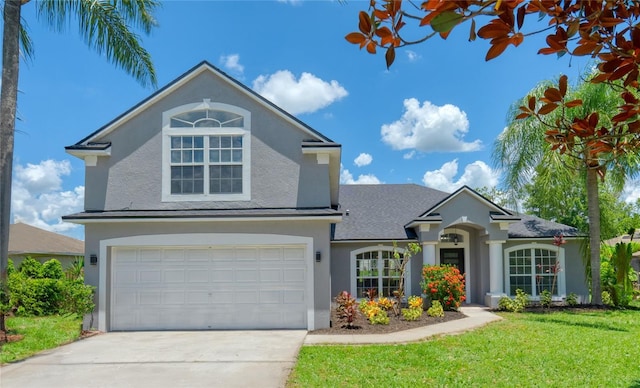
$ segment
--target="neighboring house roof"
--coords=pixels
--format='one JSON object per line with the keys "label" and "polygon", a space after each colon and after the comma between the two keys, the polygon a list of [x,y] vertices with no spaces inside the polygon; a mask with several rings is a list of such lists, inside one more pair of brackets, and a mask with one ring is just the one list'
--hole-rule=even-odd
{"label": "neighboring house roof", "polygon": [[[610,245],[615,245],[622,242],[625,243],[635,242],[639,242],[640,244],[640,232],[636,232],[633,237],[633,239],[632,240],[631,235],[628,234],[616,237],[605,241],[605,244]],[[633,257],[640,258],[640,251],[638,251],[633,253]]]}
{"label": "neighboring house roof", "polygon": [[[451,194],[416,184],[381,184],[379,185],[340,185],[340,206],[344,216],[342,221],[335,226],[333,240],[399,240],[416,238],[412,228],[406,226],[422,215],[422,220],[438,215],[430,215],[433,210],[438,208],[459,193],[462,189]],[[492,218],[498,220],[504,219],[510,221],[508,232],[509,238],[545,238],[561,234],[566,237],[576,237],[582,235],[576,228],[528,215],[515,214],[499,207],[469,188],[464,189],[486,202]],[[499,210],[507,214],[498,214],[494,210]]]}
{"label": "neighboring house roof", "polygon": [[10,224],[9,245],[9,255],[26,255],[30,254],[39,255],[55,255],[84,256],[84,242],[80,240],[45,230],[29,225],[22,223]]}

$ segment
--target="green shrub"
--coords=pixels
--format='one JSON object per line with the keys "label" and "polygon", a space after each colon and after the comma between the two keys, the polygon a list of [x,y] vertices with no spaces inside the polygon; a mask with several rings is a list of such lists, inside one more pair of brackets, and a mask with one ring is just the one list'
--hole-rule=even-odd
{"label": "green shrub", "polygon": [[431,306],[427,311],[427,315],[431,317],[444,317],[444,310],[440,301],[436,300],[433,300]]}
{"label": "green shrub", "polygon": [[9,280],[10,302],[11,308],[16,311],[16,315],[25,316],[37,316],[50,315],[58,313],[58,306],[61,301],[60,282],[54,279],[41,279],[27,278],[23,273],[14,273]]}
{"label": "green shrub", "polygon": [[439,300],[445,310],[455,310],[459,308],[461,304],[465,299],[465,286],[464,277],[456,267],[446,265],[442,266],[435,266],[427,265],[423,267],[421,286],[424,294],[428,295],[433,300]]}
{"label": "green shrub", "polygon": [[578,298],[576,294],[574,293],[570,293],[566,298],[566,304],[569,306],[574,306],[578,305]]}
{"label": "green shrub", "polygon": [[51,259],[43,263],[42,268],[42,277],[50,279],[62,279],[64,276],[64,272],[61,263],[56,259]]}
{"label": "green shrub", "polygon": [[540,297],[540,305],[545,308],[550,308],[552,305],[552,296],[550,291],[545,289],[541,292]]}
{"label": "green shrub", "polygon": [[403,317],[406,321],[415,321],[421,318],[423,312],[422,308],[418,309],[414,308],[404,308],[400,310]]}
{"label": "green shrub", "polygon": [[[390,321],[387,311],[379,307],[375,307],[377,308],[370,310],[369,321],[372,325],[380,324],[384,325],[388,325]],[[373,311],[375,312],[370,312]]]}
{"label": "green shrub", "polygon": [[42,264],[38,261],[29,256],[24,259],[19,268],[19,272],[28,278],[38,279],[43,277],[42,274],[43,271]]}
{"label": "green shrub", "polygon": [[61,299],[58,309],[60,313],[71,313],[76,314],[81,317],[93,311],[95,305],[93,300],[94,292],[94,287],[84,284],[82,280],[69,281],[59,280],[60,286]]}
{"label": "green shrub", "polygon": [[16,272],[15,264],[14,263],[12,259],[8,259],[7,268],[7,276],[11,275],[12,273]]}
{"label": "green shrub", "polygon": [[607,306],[613,307],[614,305],[614,303],[610,293],[608,292],[610,291],[602,291],[601,295],[602,301],[603,304]]}
{"label": "green shrub", "polygon": [[499,300],[498,307],[499,310],[519,313],[524,311],[529,304],[529,296],[520,289],[516,289],[516,298],[512,299],[508,297],[503,297]]}

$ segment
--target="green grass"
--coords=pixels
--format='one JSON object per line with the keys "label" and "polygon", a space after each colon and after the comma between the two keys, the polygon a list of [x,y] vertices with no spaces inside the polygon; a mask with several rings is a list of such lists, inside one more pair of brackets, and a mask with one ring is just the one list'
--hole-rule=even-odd
{"label": "green grass", "polygon": [[13,362],[24,359],[44,350],[51,349],[79,338],[81,320],[74,315],[67,316],[27,317],[11,317],[7,319],[6,324],[9,334],[12,335],[18,334],[23,336],[22,340],[8,343],[3,345],[0,351],[0,363],[4,363]]}
{"label": "green grass", "polygon": [[504,320],[462,335],[442,337],[418,343],[403,345],[329,346],[306,346],[301,349],[298,362],[289,378],[288,387],[330,387],[337,386],[360,387],[458,386],[511,387],[519,386],[596,387],[606,386],[640,387],[640,310],[622,310],[579,313],[573,312],[502,314]]}

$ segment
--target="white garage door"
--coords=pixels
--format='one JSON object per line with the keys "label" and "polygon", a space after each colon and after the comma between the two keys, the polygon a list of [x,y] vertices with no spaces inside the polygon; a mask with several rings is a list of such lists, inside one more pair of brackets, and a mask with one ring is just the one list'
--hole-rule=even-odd
{"label": "white garage door", "polygon": [[281,246],[187,247],[117,247],[112,250],[111,330],[213,329],[232,329],[307,328],[306,265],[304,244]]}

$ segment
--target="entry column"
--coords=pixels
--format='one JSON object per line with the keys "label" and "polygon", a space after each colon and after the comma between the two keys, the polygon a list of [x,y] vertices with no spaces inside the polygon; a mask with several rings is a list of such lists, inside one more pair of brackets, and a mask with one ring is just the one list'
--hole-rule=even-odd
{"label": "entry column", "polygon": [[436,246],[437,242],[433,241],[422,242],[423,265],[436,265]]}
{"label": "entry column", "polygon": [[485,304],[492,308],[497,308],[498,306],[499,299],[506,295],[504,291],[504,274],[503,251],[503,245],[506,241],[487,241],[489,248],[489,259],[490,281],[490,292],[485,295]]}

